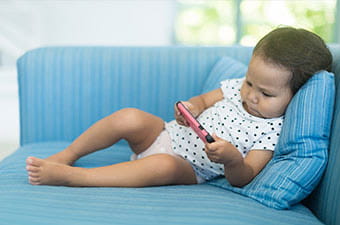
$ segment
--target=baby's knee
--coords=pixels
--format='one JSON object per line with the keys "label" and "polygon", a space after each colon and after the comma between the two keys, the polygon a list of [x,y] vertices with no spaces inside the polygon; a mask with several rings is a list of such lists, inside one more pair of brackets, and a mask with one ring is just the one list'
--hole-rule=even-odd
{"label": "baby's knee", "polygon": [[142,111],[136,108],[124,108],[116,112],[119,113],[126,115],[138,115],[141,111],[142,113]]}
{"label": "baby's knee", "polygon": [[143,111],[140,110],[135,108],[124,108],[110,115],[110,117],[113,121],[115,124],[117,121],[117,120],[125,124],[125,125],[132,124],[136,125],[140,124],[143,119],[142,120]]}

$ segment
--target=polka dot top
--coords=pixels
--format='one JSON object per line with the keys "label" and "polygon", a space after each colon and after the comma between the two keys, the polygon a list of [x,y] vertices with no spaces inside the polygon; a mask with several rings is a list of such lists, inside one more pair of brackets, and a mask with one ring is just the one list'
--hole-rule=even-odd
{"label": "polka dot top", "polygon": [[[244,78],[238,79],[225,80],[221,82],[221,89],[225,98],[203,112],[197,119],[206,129],[210,134],[215,133],[220,137],[234,145],[244,158],[250,150],[254,149],[259,150],[263,149],[273,151],[278,140],[282,125],[283,117],[267,119],[256,117],[250,114],[243,108],[240,93],[240,89]],[[175,153],[180,155],[191,163],[197,175],[201,176],[204,180],[209,180],[224,174],[224,168],[223,164],[214,163],[209,160],[204,150],[204,144],[190,127],[180,126],[175,120],[166,124],[166,128],[170,135],[173,149]]]}

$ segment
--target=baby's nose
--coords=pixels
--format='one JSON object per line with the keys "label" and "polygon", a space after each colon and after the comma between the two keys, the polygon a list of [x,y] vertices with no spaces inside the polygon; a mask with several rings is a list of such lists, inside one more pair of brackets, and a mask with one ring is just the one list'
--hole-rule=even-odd
{"label": "baby's nose", "polygon": [[250,91],[247,96],[248,99],[251,103],[256,104],[258,103],[258,97],[254,91]]}

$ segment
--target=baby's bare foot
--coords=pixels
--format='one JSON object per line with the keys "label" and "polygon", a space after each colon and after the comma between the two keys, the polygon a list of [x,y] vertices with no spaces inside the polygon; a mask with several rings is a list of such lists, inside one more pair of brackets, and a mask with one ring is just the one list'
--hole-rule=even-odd
{"label": "baby's bare foot", "polygon": [[71,166],[79,157],[74,153],[70,150],[68,149],[66,149],[62,151],[47,158],[45,159],[48,161],[57,163],[62,164],[69,165]]}
{"label": "baby's bare foot", "polygon": [[29,178],[29,182],[33,185],[63,185],[67,186],[71,185],[73,178],[79,175],[81,168],[77,168],[66,165],[53,162],[46,160],[33,157],[28,157],[26,161],[27,165],[26,167],[28,174]]}

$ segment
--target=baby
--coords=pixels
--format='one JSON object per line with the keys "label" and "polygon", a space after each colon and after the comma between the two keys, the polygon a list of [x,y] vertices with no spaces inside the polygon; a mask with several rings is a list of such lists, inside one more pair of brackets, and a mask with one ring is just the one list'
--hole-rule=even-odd
{"label": "baby", "polygon": [[[26,159],[29,182],[34,185],[97,186],[141,187],[148,186],[178,184],[192,184],[201,183],[223,175],[231,185],[241,187],[249,183],[266,165],[271,159],[280,133],[286,108],[294,95],[303,84],[315,73],[321,70],[330,70],[332,59],[332,55],[321,38],[307,30],[288,27],[282,27],[274,30],[262,38],[255,47],[245,78],[228,80],[221,82],[221,87],[210,92],[194,97],[183,103],[209,132],[213,134],[215,142],[204,144],[187,124],[175,106],[175,116],[176,120],[166,123],[160,118],[146,112],[132,108],[122,109],[98,121],[82,134],[64,150],[45,159],[30,157]],[[124,138],[134,153],[129,161],[103,167],[93,168],[81,168],[72,166],[75,161],[81,157],[114,144]]]}

